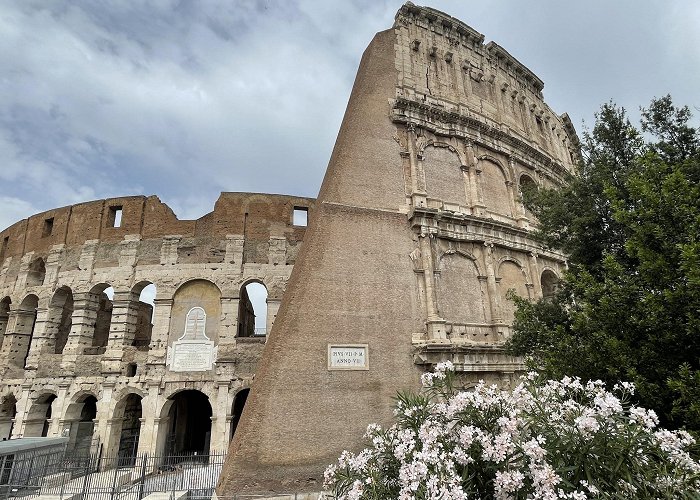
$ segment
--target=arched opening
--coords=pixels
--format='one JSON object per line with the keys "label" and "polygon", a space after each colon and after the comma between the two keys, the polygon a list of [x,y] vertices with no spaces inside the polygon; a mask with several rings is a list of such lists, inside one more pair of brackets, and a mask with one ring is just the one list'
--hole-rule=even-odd
{"label": "arched opening", "polygon": [[246,284],[241,288],[239,299],[238,332],[238,337],[263,336],[267,334],[267,289],[262,283],[254,281]]}
{"label": "arched opening", "polygon": [[102,283],[93,287],[89,294],[90,307],[95,310],[95,325],[91,345],[92,349],[85,349],[85,354],[100,354],[104,353],[108,343],[112,319],[114,290],[112,286],[106,283]]}
{"label": "arched opening", "polygon": [[479,163],[481,170],[480,180],[483,194],[483,201],[489,211],[496,214],[512,217],[511,203],[506,174],[500,165],[488,159],[482,159]]}
{"label": "arched opening", "polygon": [[23,437],[47,437],[49,434],[49,429],[52,417],[53,403],[57,396],[51,393],[47,393],[38,397],[32,405],[25,419]]}
{"label": "arched opening", "polygon": [[38,296],[31,294],[23,299],[16,314],[16,318],[12,340],[13,344],[9,350],[10,354],[9,361],[16,366],[25,367],[36,323],[38,304]]}
{"label": "arched opening", "polygon": [[426,190],[428,197],[441,200],[454,205],[467,205],[464,176],[462,169],[462,163],[457,153],[447,147],[427,146],[424,151],[422,164],[425,177]]}
{"label": "arched opening", "polygon": [[72,324],[72,317],[74,306],[73,294],[70,288],[66,286],[61,286],[54,294],[49,305],[49,310],[47,318],[47,325],[46,332],[48,339],[52,340],[54,344],[54,354],[61,354],[67,344]]}
{"label": "arched opening", "polygon": [[16,406],[17,400],[13,394],[5,395],[0,402],[0,441],[8,440],[11,438],[15,420],[16,412]]}
{"label": "arched opening", "polygon": [[39,257],[31,261],[28,268],[27,281],[27,286],[42,286],[44,283],[46,273],[45,262],[43,258]]}
{"label": "arched opening", "polygon": [[523,298],[529,298],[526,275],[520,265],[511,260],[504,260],[499,267],[499,284],[501,303],[501,314],[503,322],[508,325],[512,325],[514,319],[516,308],[514,301],[510,300],[508,297],[509,290],[513,290],[519,296]]}
{"label": "arched opening", "polygon": [[535,181],[528,175],[525,174],[520,177],[519,183],[520,201],[523,207],[525,215],[532,217],[534,216],[529,207],[534,197],[537,193],[538,187]]}
{"label": "arched opening", "polygon": [[165,454],[170,455],[196,455],[208,454],[210,443],[212,408],[207,396],[196,390],[186,390],[177,393],[170,398],[171,402],[168,414],[167,429],[168,429],[165,446]]}
{"label": "arched opening", "polygon": [[138,293],[139,298],[135,305],[136,311],[136,322],[133,340],[131,341],[131,345],[137,347],[138,350],[147,350],[150,344],[153,326],[154,304],[157,291],[156,287],[153,283],[147,282],[142,282],[133,289],[134,294]]}
{"label": "arched opening", "polygon": [[119,433],[118,454],[120,465],[134,465],[137,452],[140,435],[142,412],[142,399],[140,395],[131,393],[118,403],[115,410],[114,419],[120,422],[122,428],[114,431]]}
{"label": "arched opening", "polygon": [[452,324],[453,330],[472,331],[479,325],[485,325],[488,305],[478,277],[479,272],[474,261],[460,253],[446,254],[440,260],[440,272],[437,290],[439,313],[447,322]]}
{"label": "arched opening", "polygon": [[3,343],[5,332],[6,334],[9,319],[9,315],[11,303],[11,299],[8,297],[4,297],[0,303],[0,346],[1,348]]}
{"label": "arched opening", "polygon": [[543,298],[547,299],[553,297],[556,293],[559,283],[559,279],[553,271],[549,270],[542,271],[541,280],[541,286],[542,290]]}
{"label": "arched opening", "polygon": [[243,389],[236,394],[232,407],[231,416],[231,420],[230,439],[233,439],[234,435],[245,405],[249,394],[250,389]]}
{"label": "arched opening", "polygon": [[77,455],[88,455],[91,451],[94,428],[97,411],[97,398],[91,394],[84,394],[71,404],[66,412],[66,420],[70,422],[69,439],[67,449],[73,452]]}

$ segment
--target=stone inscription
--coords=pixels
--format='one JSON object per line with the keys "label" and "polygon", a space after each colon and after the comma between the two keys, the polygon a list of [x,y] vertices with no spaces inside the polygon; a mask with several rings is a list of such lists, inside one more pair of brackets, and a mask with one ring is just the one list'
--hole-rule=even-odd
{"label": "stone inscription", "polygon": [[216,359],[216,349],[213,342],[205,334],[206,322],[206,314],[204,309],[200,307],[194,307],[188,312],[185,323],[184,334],[168,349],[167,362],[172,372],[183,372],[206,371],[211,369]]}
{"label": "stone inscription", "polygon": [[369,370],[368,349],[368,344],[350,344],[336,345],[328,344],[328,370]]}
{"label": "stone inscription", "polygon": [[170,366],[170,370],[176,372],[203,371],[211,369],[214,361],[215,355],[214,343],[211,341],[192,341],[182,340],[174,343],[172,350],[172,354]]}

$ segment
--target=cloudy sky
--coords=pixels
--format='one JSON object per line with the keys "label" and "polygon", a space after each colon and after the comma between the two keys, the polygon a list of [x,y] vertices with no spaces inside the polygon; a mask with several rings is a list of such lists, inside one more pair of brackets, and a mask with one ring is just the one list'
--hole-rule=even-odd
{"label": "cloudy sky", "polygon": [[[211,210],[220,191],[254,191],[316,196],[363,51],[375,32],[390,27],[401,1],[375,0],[180,0],[84,0],[0,0],[0,229],[39,211],[93,199],[134,194],[157,194],[182,218],[198,218]],[[540,1],[434,0],[429,4],[460,19],[504,47],[545,81],[545,99],[556,112],[568,112],[579,132],[601,103],[611,99],[626,107],[634,118],[652,97],[671,93],[676,102],[691,105],[700,116],[700,3],[696,0],[652,1],[628,0]]]}

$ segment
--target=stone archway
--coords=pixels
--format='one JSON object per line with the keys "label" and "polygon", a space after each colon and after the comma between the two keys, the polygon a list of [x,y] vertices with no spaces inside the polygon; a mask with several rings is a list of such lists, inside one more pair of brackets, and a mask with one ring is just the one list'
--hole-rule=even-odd
{"label": "stone archway", "polygon": [[115,423],[112,425],[120,427],[113,429],[114,435],[119,437],[118,446],[116,451],[118,456],[120,466],[133,465],[137,453],[140,436],[142,413],[142,397],[134,393],[130,393],[117,404],[114,416]]}
{"label": "stone archway", "polygon": [[38,397],[31,406],[29,411],[24,418],[24,426],[23,437],[48,437],[50,424],[53,417],[53,404],[57,397],[54,393],[47,393]]}
{"label": "stone archway", "polygon": [[236,394],[232,407],[231,414],[230,440],[231,438],[232,440],[234,435],[245,405],[249,394],[250,389],[247,388],[240,391]]}
{"label": "stone archway", "polygon": [[0,399],[0,441],[3,441],[11,439],[16,413],[17,413],[16,406],[17,401],[14,395],[10,393]]}
{"label": "stone archway", "polygon": [[166,412],[167,420],[165,424],[166,435],[164,451],[166,455],[206,455],[209,451],[211,435],[211,428],[212,408],[208,397],[200,391],[194,390],[183,390],[170,397],[162,411]]}
{"label": "stone archway", "polygon": [[85,393],[76,399],[66,410],[65,419],[69,427],[67,450],[79,455],[87,455],[91,453],[93,436],[95,428],[95,421],[97,414],[97,399],[93,394]]}

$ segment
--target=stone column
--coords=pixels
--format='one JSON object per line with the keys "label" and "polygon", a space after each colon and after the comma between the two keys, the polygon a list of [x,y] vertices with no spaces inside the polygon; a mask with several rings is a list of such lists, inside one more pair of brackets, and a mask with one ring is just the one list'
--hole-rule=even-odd
{"label": "stone column", "polygon": [[216,384],[216,401],[211,401],[213,411],[211,432],[210,445],[210,451],[214,450],[219,451],[226,450],[228,446],[227,436],[229,431],[226,426],[226,420],[225,416],[229,414],[231,405],[229,398],[229,381],[218,381]]}
{"label": "stone column", "polygon": [[148,353],[148,359],[147,363],[150,365],[165,365],[169,333],[173,299],[162,299],[156,298],[154,301],[154,307],[153,326],[151,340],[151,347]]}
{"label": "stone column", "polygon": [[462,165],[461,168],[463,178],[465,195],[466,205],[469,210],[469,214],[473,213],[472,192],[470,177],[469,172],[469,167],[466,165]]}
{"label": "stone column", "polygon": [[9,330],[7,330],[9,318],[9,312],[6,314],[0,313],[0,352],[4,341],[5,333]]}
{"label": "stone column", "polygon": [[116,384],[114,380],[105,380],[102,384],[102,390],[97,403],[97,408],[96,417],[94,421],[93,436],[93,443],[102,443],[105,454],[110,455],[115,455],[117,450],[110,449],[113,444],[112,427],[115,420],[121,420],[112,418],[115,406],[118,402],[113,400],[114,389]]}
{"label": "stone column", "polygon": [[30,370],[37,370],[42,354],[49,353],[53,354],[55,349],[56,334],[60,321],[61,308],[58,308],[58,319],[55,308],[39,308],[36,312],[36,320],[34,324],[27,357],[25,365],[25,369]]}
{"label": "stone column", "polygon": [[26,381],[22,383],[22,391],[16,404],[15,426],[14,426],[12,434],[12,439],[16,439],[24,436],[24,432],[28,419],[28,415],[31,405],[30,396],[30,392],[33,385],[31,381]]}
{"label": "stone column", "polygon": [[228,234],[226,237],[225,263],[234,265],[233,274],[240,275],[242,271],[244,239],[243,235]]}
{"label": "stone column", "polygon": [[438,313],[434,276],[434,267],[431,240],[432,236],[425,232],[420,235],[420,246],[426,295],[426,303],[427,319],[426,323],[427,329],[427,335],[429,340],[436,340],[447,341],[445,325],[445,320],[440,317]]}
{"label": "stone column", "polygon": [[27,357],[30,347],[36,315],[35,311],[17,310],[9,312],[8,325],[8,332],[6,332],[4,341],[0,353],[0,359],[4,360],[3,364],[15,368],[23,369],[25,365],[25,358]]}
{"label": "stone column", "polygon": [[238,317],[239,299],[232,297],[221,297],[221,320],[219,334],[219,345],[235,345],[238,325]]}
{"label": "stone column", "polygon": [[68,370],[73,370],[78,356],[82,355],[84,348],[91,346],[97,319],[97,313],[99,306],[99,300],[96,295],[89,292],[73,293],[74,306],[71,329],[68,340],[63,352],[61,367]]}
{"label": "stone column", "polygon": [[49,436],[60,436],[62,430],[60,426],[61,420],[66,415],[64,415],[67,408],[67,397],[70,386],[70,382],[61,382],[59,385],[59,390],[56,398],[52,403],[52,415],[54,416],[49,427]]}
{"label": "stone column", "polygon": [[494,244],[488,242],[484,244],[486,249],[485,254],[487,284],[491,314],[491,320],[495,323],[501,323],[503,320],[501,312],[500,296],[497,285],[493,255]]}
{"label": "stone column", "polygon": [[160,384],[160,380],[150,380],[148,383],[148,388],[146,396],[141,400],[142,408],[142,424],[139,439],[138,454],[142,454],[146,453],[153,454],[162,454],[163,449],[158,447],[158,440],[162,421],[167,419],[161,419],[159,414],[161,407]]}
{"label": "stone column", "polygon": [[268,297],[266,301],[267,307],[266,330],[266,334],[269,334],[272,328],[275,319],[280,307],[281,303],[281,299],[277,298],[272,298]]}
{"label": "stone column", "polygon": [[421,187],[426,184],[422,176],[422,172],[418,165],[416,142],[417,135],[416,130],[416,126],[412,123],[408,123],[406,127],[407,129],[407,142],[409,159],[411,182],[411,188],[412,202],[414,207],[425,207],[427,204],[427,192]]}
{"label": "stone column", "polygon": [[120,292],[115,291],[112,302],[112,314],[110,326],[110,333],[105,352],[102,359],[102,370],[103,374],[121,374],[122,368],[121,363],[123,354],[124,346],[132,343],[134,338],[138,317],[138,311],[137,306],[138,300],[138,296],[134,293],[130,291]]}
{"label": "stone column", "polygon": [[538,255],[534,252],[530,252],[528,261],[529,265],[529,272],[530,274],[534,292],[534,297],[530,297],[534,299],[539,299],[543,297],[543,294],[541,284],[539,266],[537,261]]}
{"label": "stone column", "polygon": [[477,167],[477,161],[472,141],[466,141],[465,148],[465,154],[467,162],[466,166],[468,179],[470,207],[473,215],[479,216],[483,215],[485,208],[482,198],[481,191],[481,187],[479,181],[479,177],[480,171]]}

